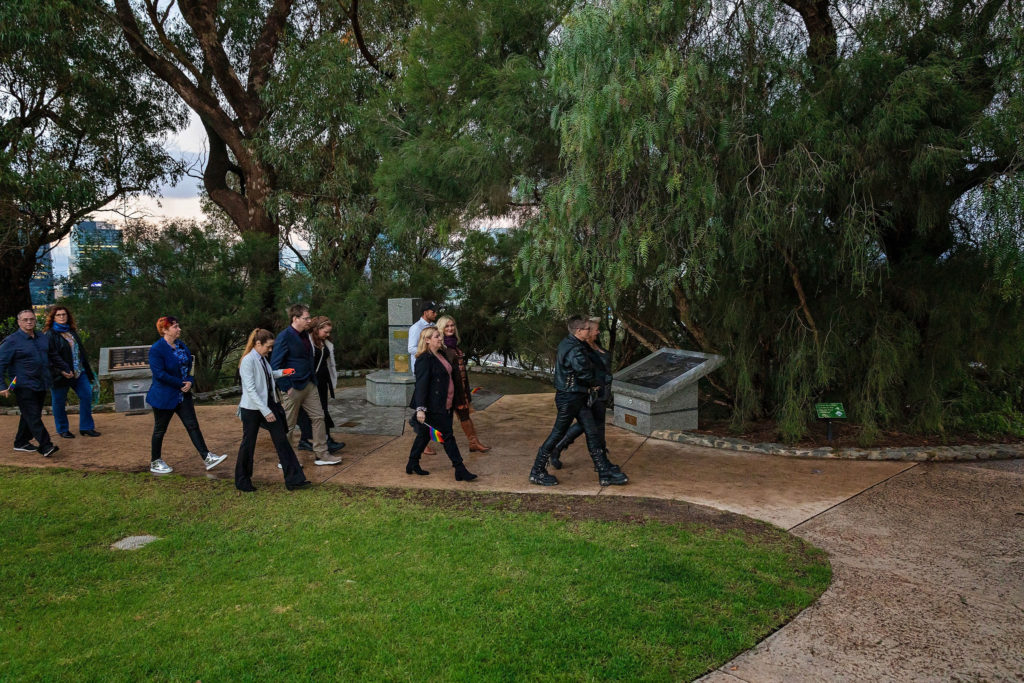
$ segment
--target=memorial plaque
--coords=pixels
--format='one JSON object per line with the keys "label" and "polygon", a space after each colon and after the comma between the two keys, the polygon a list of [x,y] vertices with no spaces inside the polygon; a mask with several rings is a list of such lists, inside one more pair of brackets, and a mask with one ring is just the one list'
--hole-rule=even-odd
{"label": "memorial plaque", "polygon": [[625,422],[628,424],[635,426],[637,425],[637,417],[630,414],[626,414],[624,418]]}
{"label": "memorial plaque", "polygon": [[393,338],[398,339],[408,339],[408,330],[395,330],[392,334]]}
{"label": "memorial plaque", "polygon": [[109,371],[136,369],[145,369],[149,367],[148,362],[148,357],[149,347],[116,347],[110,349],[109,362]]}
{"label": "memorial plaque", "polygon": [[395,354],[393,361],[393,366],[394,372],[406,373],[410,372],[410,356],[407,354]]}
{"label": "memorial plaque", "polygon": [[623,382],[653,389],[657,389],[704,363],[708,361],[709,358],[686,355],[673,355],[661,355],[648,363],[635,365],[618,375],[615,379]]}

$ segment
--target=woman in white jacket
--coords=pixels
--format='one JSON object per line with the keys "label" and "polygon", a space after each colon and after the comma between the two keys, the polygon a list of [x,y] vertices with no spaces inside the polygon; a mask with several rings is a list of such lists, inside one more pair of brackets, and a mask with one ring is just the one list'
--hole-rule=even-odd
{"label": "woman in white jacket", "polygon": [[238,412],[243,424],[243,435],[238,454],[235,471],[235,484],[238,491],[256,491],[252,483],[253,459],[258,433],[261,426],[269,430],[283,470],[286,487],[290,490],[302,488],[310,485],[287,438],[287,423],[274,379],[291,374],[291,369],[273,370],[267,361],[275,342],[275,336],[268,330],[257,328],[249,336],[239,367],[242,391]]}

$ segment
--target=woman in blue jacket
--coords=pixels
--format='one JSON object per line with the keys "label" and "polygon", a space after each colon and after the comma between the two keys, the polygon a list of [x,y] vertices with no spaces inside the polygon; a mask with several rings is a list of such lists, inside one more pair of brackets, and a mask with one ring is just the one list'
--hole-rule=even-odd
{"label": "woman in blue jacket", "polygon": [[177,413],[208,471],[223,461],[228,455],[217,455],[209,451],[199,427],[191,391],[194,379],[191,373],[193,357],[187,346],[179,340],[181,330],[178,320],[170,315],[157,320],[156,327],[162,338],[152,345],[149,352],[149,364],[153,379],[145,400],[153,408],[155,421],[151,445],[151,462],[150,471],[155,474],[165,474],[174,471],[161,457],[162,442],[172,416]]}

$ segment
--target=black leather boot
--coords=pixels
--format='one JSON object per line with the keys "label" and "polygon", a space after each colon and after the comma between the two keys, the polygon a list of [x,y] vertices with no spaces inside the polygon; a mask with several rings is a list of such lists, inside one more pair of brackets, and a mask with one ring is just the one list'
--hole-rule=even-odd
{"label": "black leather boot", "polygon": [[[621,467],[609,461],[608,464],[610,468],[613,472],[621,473]],[[608,456],[609,452],[606,447],[604,450],[604,454],[606,461]],[[594,469],[596,473],[598,470],[596,462]]]}
{"label": "black leather boot", "polygon": [[556,469],[561,469],[563,465],[560,459],[561,454],[569,447],[568,437],[564,437],[561,441],[559,441],[554,450],[550,455],[550,464]]}
{"label": "black leather boot", "polygon": [[591,454],[599,479],[600,486],[617,485],[623,485],[628,483],[628,477],[620,471],[613,470],[603,451],[591,452]]}
{"label": "black leather boot", "polygon": [[558,484],[558,480],[552,475],[547,472],[546,468],[547,460],[551,457],[549,453],[546,453],[542,450],[538,450],[535,462],[529,474],[529,481],[532,483],[545,486],[552,486]]}
{"label": "black leather boot", "polygon": [[429,475],[429,471],[424,470],[420,467],[419,458],[411,458],[411,456],[406,466],[406,473],[409,474],[424,475],[422,476]]}
{"label": "black leather boot", "polygon": [[471,481],[477,478],[477,476],[467,470],[464,464],[460,462],[454,466],[455,472],[455,479],[458,481]]}

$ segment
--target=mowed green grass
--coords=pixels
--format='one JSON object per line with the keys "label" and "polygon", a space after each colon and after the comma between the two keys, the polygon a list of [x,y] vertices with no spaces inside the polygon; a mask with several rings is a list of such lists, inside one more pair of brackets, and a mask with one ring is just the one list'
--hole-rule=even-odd
{"label": "mowed green grass", "polygon": [[[337,680],[692,679],[750,647],[810,603],[825,589],[831,574],[824,555],[778,529],[755,533],[668,524],[559,519],[550,514],[499,509],[480,496],[394,492],[325,486],[292,494],[275,485],[243,497],[227,482],[141,475],[0,468],[0,680]],[[139,551],[114,551],[111,543],[139,533],[162,537]]]}

